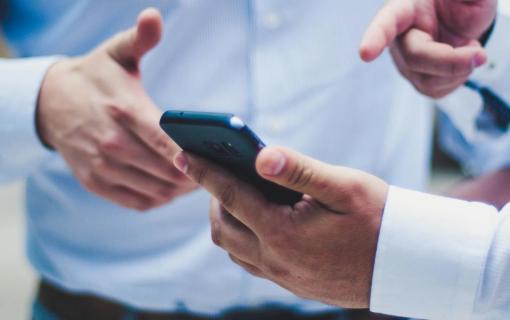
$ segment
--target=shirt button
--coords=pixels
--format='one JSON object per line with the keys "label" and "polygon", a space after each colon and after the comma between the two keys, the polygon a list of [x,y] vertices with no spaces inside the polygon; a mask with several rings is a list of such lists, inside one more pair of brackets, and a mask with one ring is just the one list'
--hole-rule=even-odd
{"label": "shirt button", "polygon": [[274,29],[278,28],[281,24],[281,20],[280,16],[273,12],[266,14],[263,20],[264,26],[269,29]]}

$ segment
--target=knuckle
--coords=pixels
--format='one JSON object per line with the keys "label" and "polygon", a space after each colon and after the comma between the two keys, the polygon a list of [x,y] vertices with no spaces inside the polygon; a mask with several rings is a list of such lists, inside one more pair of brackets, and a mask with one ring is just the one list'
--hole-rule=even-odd
{"label": "knuckle", "polygon": [[[196,182],[201,185],[202,185],[207,178],[208,176],[208,168],[204,166],[202,166],[198,168],[197,169],[194,173],[195,173],[194,176],[196,178]],[[189,172],[192,173],[193,175],[193,172]]]}
{"label": "knuckle", "polygon": [[271,261],[266,261],[262,263],[262,270],[264,273],[269,275],[274,278],[282,280],[282,279],[286,279],[290,276],[290,272],[285,268]]}
{"label": "knuckle", "polygon": [[167,187],[158,187],[155,192],[159,197],[161,199],[168,200],[172,199],[175,195],[175,191],[173,188]]}
{"label": "knuckle", "polygon": [[135,113],[135,109],[134,105],[127,103],[108,103],[107,106],[108,111],[116,121],[132,121],[134,117],[133,116]]}
{"label": "knuckle", "polygon": [[416,74],[415,78],[414,76],[413,84],[417,90],[421,92],[426,91],[426,87],[424,83],[424,76],[419,74]]}
{"label": "knuckle", "polygon": [[140,212],[145,212],[154,207],[154,203],[151,201],[147,199],[139,199],[135,201],[134,200],[133,207],[134,209]]}
{"label": "knuckle", "polygon": [[248,264],[244,264],[236,263],[239,265],[246,271],[252,275],[258,277],[262,278],[263,276],[262,272],[260,272],[260,270],[254,266]]}
{"label": "knuckle", "polygon": [[233,254],[229,253],[228,255],[232,262],[233,262],[244,269],[244,270],[253,275],[258,277],[262,277],[263,275],[261,271],[256,267],[255,266],[245,262],[235,257]]}
{"label": "knuckle", "polygon": [[227,208],[231,208],[234,206],[236,199],[236,189],[238,189],[234,186],[235,185],[229,184],[223,188],[219,196],[219,201],[221,202],[223,206]]}
{"label": "knuckle", "polygon": [[445,94],[441,93],[443,92],[434,91],[430,91],[432,92],[427,93],[427,97],[428,96],[431,98],[436,100],[441,98],[444,97]]}
{"label": "knuckle", "polygon": [[290,238],[285,230],[286,230],[285,222],[281,222],[283,223],[278,223],[278,228],[274,228],[270,233],[266,234],[264,240],[270,248],[276,252],[289,252],[289,246],[291,242]]}
{"label": "knuckle", "polygon": [[454,60],[448,63],[448,67],[449,73],[453,76],[466,75],[472,72],[473,68],[473,66],[470,60],[464,58],[464,57],[457,53],[453,56]]}
{"label": "knuckle", "polygon": [[424,57],[423,52],[418,46],[414,45],[409,45],[404,46],[402,51],[402,56],[406,63],[413,68],[416,68],[421,67],[424,62]]}
{"label": "knuckle", "polygon": [[114,153],[118,153],[122,151],[124,147],[122,134],[118,132],[112,132],[108,134],[107,134],[100,140],[99,145],[99,149],[102,154],[107,155]]}
{"label": "knuckle", "polygon": [[355,210],[363,206],[366,202],[367,189],[362,179],[358,177],[346,177],[345,183],[340,189],[335,191],[339,196],[337,200],[340,205],[348,211]]}
{"label": "knuckle", "polygon": [[211,224],[211,239],[213,243],[217,246],[221,247],[221,228],[219,222],[215,221],[212,221]]}
{"label": "knuckle", "polygon": [[433,80],[425,80],[426,76],[421,75],[417,75],[413,80],[412,83],[416,90],[421,93],[427,96],[430,96],[432,92],[432,87],[428,85],[428,82],[430,82]]}
{"label": "knuckle", "polygon": [[352,178],[350,184],[350,194],[353,199],[362,198],[366,193],[366,189],[365,185],[361,180],[361,179]]}
{"label": "knuckle", "polygon": [[352,208],[354,209],[358,208],[366,203],[367,196],[367,189],[364,182],[360,178],[352,177],[348,185],[348,189],[344,191],[346,201],[345,201],[348,208]]}
{"label": "knuckle", "polygon": [[172,159],[175,154],[175,150],[172,147],[171,143],[168,137],[162,134],[158,131],[155,131],[152,138],[153,142],[155,148],[161,152],[164,155]]}
{"label": "knuckle", "polygon": [[291,170],[289,173],[288,178],[288,182],[290,187],[299,188],[307,185],[313,178],[313,171],[311,167],[305,166],[302,162],[298,162]]}
{"label": "knuckle", "polygon": [[287,244],[284,238],[279,234],[271,234],[273,235],[268,235],[265,240],[270,248],[275,251],[277,251],[284,250],[287,246]]}
{"label": "knuckle", "polygon": [[109,171],[109,166],[107,161],[103,158],[99,157],[96,157],[91,160],[91,171],[97,174],[102,175]]}
{"label": "knuckle", "polygon": [[447,65],[447,68],[449,75],[454,76],[458,74],[462,68],[458,64],[453,62],[449,62]]}
{"label": "knuckle", "polygon": [[241,263],[239,259],[235,257],[232,253],[228,253],[229,259],[233,262],[239,265],[241,265]]}
{"label": "knuckle", "polygon": [[87,172],[79,175],[79,179],[87,191],[95,193],[98,189],[98,184],[96,179],[93,173],[91,172]]}
{"label": "knuckle", "polygon": [[422,57],[416,52],[411,52],[407,51],[403,58],[408,66],[413,70],[419,70],[421,67],[423,63]]}
{"label": "knuckle", "polygon": [[425,96],[429,97],[433,99],[437,99],[436,98],[434,94],[434,91],[433,91],[426,89],[421,89],[417,88],[417,91]]}
{"label": "knuckle", "polygon": [[438,79],[439,78],[432,76],[424,75],[420,77],[422,87],[427,88],[432,88],[437,85]]}

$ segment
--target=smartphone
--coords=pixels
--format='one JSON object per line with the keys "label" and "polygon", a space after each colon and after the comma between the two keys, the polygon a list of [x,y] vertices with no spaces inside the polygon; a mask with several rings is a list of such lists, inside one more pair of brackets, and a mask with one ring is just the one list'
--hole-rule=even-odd
{"label": "smartphone", "polygon": [[185,151],[190,152],[214,162],[232,173],[240,179],[252,185],[264,195],[266,199],[272,202],[285,205],[292,205],[301,200],[302,194],[288,189],[260,177],[256,171],[255,162],[258,154],[265,145],[249,127],[239,118],[232,114],[203,112],[177,111],[172,110],[164,113],[161,118],[160,125],[167,135]]}

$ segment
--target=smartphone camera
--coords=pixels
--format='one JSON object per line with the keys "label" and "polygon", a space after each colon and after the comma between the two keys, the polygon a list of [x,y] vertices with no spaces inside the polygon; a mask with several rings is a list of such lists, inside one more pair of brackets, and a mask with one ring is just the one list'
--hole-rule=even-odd
{"label": "smartphone camera", "polygon": [[229,153],[234,156],[238,157],[240,156],[240,152],[231,144],[233,143],[227,142],[223,142],[222,144]]}
{"label": "smartphone camera", "polygon": [[229,142],[225,142],[219,143],[207,140],[202,143],[209,149],[219,156],[225,157],[232,156],[236,157],[240,157],[240,152]]}
{"label": "smartphone camera", "polygon": [[216,154],[222,156],[227,156],[228,154],[227,150],[220,144],[215,142],[206,140],[203,143],[208,149],[212,151]]}

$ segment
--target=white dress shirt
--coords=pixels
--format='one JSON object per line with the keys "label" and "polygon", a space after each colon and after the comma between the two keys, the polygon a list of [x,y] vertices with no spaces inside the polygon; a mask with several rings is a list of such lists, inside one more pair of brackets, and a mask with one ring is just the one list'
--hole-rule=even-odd
{"label": "white dress shirt", "polygon": [[150,96],[162,110],[172,108],[236,113],[244,119],[267,144],[288,146],[326,162],[358,168],[375,174],[395,185],[421,189],[427,182],[431,129],[431,109],[398,74],[387,54],[370,66],[359,60],[357,48],[365,28],[381,4],[379,0],[356,1],[316,0],[277,1],[197,0],[106,1],[102,0],[10,0],[7,17],[1,20],[10,48],[21,59],[0,61],[0,181],[26,178],[27,244],[30,261],[41,276],[56,285],[72,291],[91,293],[140,308],[159,310],[184,310],[212,314],[230,307],[255,306],[273,303],[309,310],[327,310],[329,306],[300,299],[269,281],[253,277],[231,262],[226,254],[211,242],[208,216],[208,195],[201,191],[182,197],[167,205],[142,215],[111,203],[85,190],[75,178],[59,154],[48,151],[40,144],[34,129],[34,113],[40,82],[48,66],[60,55],[77,55],[86,53],[115,32],[131,26],[142,8],[151,5],[161,9],[165,21],[163,41],[142,62],[143,81]]}
{"label": "white dress shirt", "polygon": [[[493,207],[485,204],[457,200],[391,187],[384,212],[377,249],[372,285],[370,308],[376,312],[427,319],[446,319],[450,320],[479,319],[489,320],[510,319],[510,204],[499,212]],[[474,121],[481,107],[481,101],[476,92],[463,88],[438,103],[449,116],[449,122],[458,126],[458,130],[448,127],[443,143],[466,167],[470,172],[478,174],[510,165],[510,133],[495,140],[475,130]],[[473,74],[476,80],[491,87],[498,94],[510,101],[510,58],[510,36],[510,1],[501,1],[496,27],[488,43],[489,64]]]}

